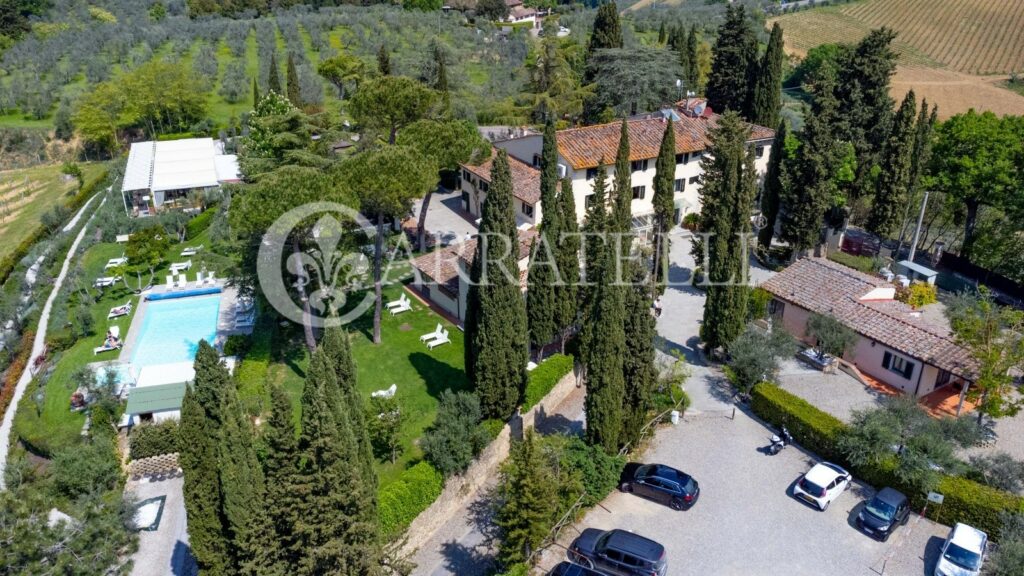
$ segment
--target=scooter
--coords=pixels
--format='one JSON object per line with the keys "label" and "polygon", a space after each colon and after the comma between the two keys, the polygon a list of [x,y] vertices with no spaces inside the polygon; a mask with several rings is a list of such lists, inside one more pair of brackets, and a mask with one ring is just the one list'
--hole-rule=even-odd
{"label": "scooter", "polygon": [[785,426],[783,426],[780,432],[781,436],[773,434],[771,438],[771,444],[765,448],[765,453],[768,455],[775,455],[777,454],[788,445],[793,442],[792,437]]}

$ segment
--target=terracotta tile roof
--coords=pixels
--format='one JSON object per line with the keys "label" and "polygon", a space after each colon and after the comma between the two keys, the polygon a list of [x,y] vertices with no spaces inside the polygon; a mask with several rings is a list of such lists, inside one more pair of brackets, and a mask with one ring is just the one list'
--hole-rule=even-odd
{"label": "terracotta tile roof", "polygon": [[872,300],[861,299],[876,288],[891,287],[886,281],[821,258],[806,258],[796,262],[764,283],[762,287],[781,299],[813,312],[833,316],[860,334],[919,360],[970,380],[976,369],[976,363],[968,351],[956,343],[947,328],[936,325],[916,315],[910,306],[892,299]]}
{"label": "terracotta tile roof", "polygon": [[[419,256],[412,261],[411,265],[424,276],[423,282],[427,284],[437,284],[444,292],[453,297],[457,297],[459,289],[459,262],[465,267],[467,275],[475,254],[477,245],[477,237]],[[534,229],[519,232],[518,260],[528,257],[533,239],[537,236],[538,232]],[[525,278],[521,272],[520,284],[525,287]]]}
{"label": "terracotta tile roof", "polygon": [[[605,124],[562,130],[557,133],[559,153],[575,170],[597,167],[602,160],[607,164],[613,163],[618,149],[621,121]],[[630,148],[630,160],[650,159],[657,157],[665,127],[664,120],[659,118],[627,120]],[[677,154],[702,151],[710,145],[708,133],[717,124],[718,114],[705,118],[693,118],[684,116],[674,123]],[[751,141],[774,138],[774,130],[750,124],[752,130]]]}
{"label": "terracotta tile roof", "polygon": [[[540,172],[532,166],[510,155],[508,156],[513,188],[513,195],[528,204],[535,205],[540,199]],[[498,152],[492,148],[491,158],[478,165],[463,164],[462,167],[484,181],[490,184],[492,163]]]}

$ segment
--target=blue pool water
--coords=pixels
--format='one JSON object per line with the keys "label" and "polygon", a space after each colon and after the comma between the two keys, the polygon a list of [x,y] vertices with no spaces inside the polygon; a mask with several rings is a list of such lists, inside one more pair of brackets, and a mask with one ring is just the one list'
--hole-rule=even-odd
{"label": "blue pool water", "polygon": [[131,362],[136,373],[146,366],[190,361],[194,359],[200,340],[204,339],[212,344],[215,338],[219,313],[220,295],[213,295],[148,302],[141,327],[132,356]]}

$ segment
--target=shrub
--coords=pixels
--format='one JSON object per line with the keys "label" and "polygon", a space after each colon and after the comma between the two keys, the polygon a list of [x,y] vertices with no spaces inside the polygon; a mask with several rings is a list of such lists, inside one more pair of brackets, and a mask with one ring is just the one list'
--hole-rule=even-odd
{"label": "shrub", "polygon": [[874,274],[878,263],[876,259],[871,257],[854,255],[839,251],[834,251],[828,253],[828,259],[843,265],[867,274]]}
{"label": "shrub", "polygon": [[94,440],[83,445],[70,447],[59,451],[54,459],[51,471],[54,482],[54,489],[59,495],[74,499],[86,494],[105,492],[115,487],[120,478],[121,470],[115,454],[114,446],[110,440]]}
{"label": "shrub", "polygon": [[129,438],[130,452],[130,458],[134,460],[178,452],[178,425],[176,421],[171,420],[156,424],[145,424],[134,427]]}
{"label": "shrub", "polygon": [[905,288],[901,287],[897,288],[896,299],[909,305],[914,308],[919,308],[937,302],[937,289],[935,285],[920,282],[916,282]]}
{"label": "shrub", "polygon": [[539,403],[554,387],[560,380],[574,368],[574,359],[571,355],[554,354],[542,362],[533,370],[529,374],[522,411],[526,412]]}
{"label": "shrub", "polygon": [[776,329],[766,333],[753,325],[749,325],[728,347],[729,356],[730,380],[735,386],[744,392],[759,382],[774,379],[778,371],[780,358],[790,356],[796,353],[798,346],[794,338],[786,330]]}
{"label": "shrub", "polygon": [[567,437],[566,443],[562,450],[560,465],[569,469],[578,476],[586,493],[583,504],[588,507],[595,505],[602,500],[618,486],[622,471],[626,463],[624,458],[607,454],[604,450],[599,447],[587,445],[582,439],[576,436]]}
{"label": "shrub", "polygon": [[488,437],[492,441],[498,437],[505,425],[505,422],[499,419],[489,418],[480,423],[480,427],[485,431]]}
{"label": "shrub", "polygon": [[686,214],[682,219],[681,223],[681,227],[691,232],[699,232],[700,217],[699,213],[694,212]]}
{"label": "shrub", "polygon": [[244,356],[251,344],[251,340],[248,335],[240,334],[233,334],[228,336],[223,346],[223,352],[225,356]]}
{"label": "shrub", "polygon": [[195,238],[209,227],[219,208],[218,206],[212,206],[190,220],[186,225],[186,239],[190,240]]}
{"label": "shrub", "polygon": [[441,493],[444,487],[444,476],[428,463],[421,461],[402,472],[398,479],[381,490],[378,499],[378,514],[384,535],[393,535],[407,527],[412,520],[433,503]]}
{"label": "shrub", "polygon": [[770,383],[764,382],[754,386],[752,390],[751,408],[756,415],[777,427],[785,425],[795,438],[806,448],[830,460],[839,459],[840,455],[836,447],[839,436],[845,431],[845,425],[837,418],[816,408],[804,400]]}
{"label": "shrub", "polygon": [[478,398],[473,394],[466,392],[454,393],[447,389],[441,397],[435,423],[422,437],[420,443],[425,459],[429,462],[446,477],[464,471],[489,441],[486,431],[478,425],[482,414]]}

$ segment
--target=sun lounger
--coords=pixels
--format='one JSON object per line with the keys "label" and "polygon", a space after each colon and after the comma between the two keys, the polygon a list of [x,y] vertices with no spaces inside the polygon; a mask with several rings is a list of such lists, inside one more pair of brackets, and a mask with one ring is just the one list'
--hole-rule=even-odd
{"label": "sun lounger", "polygon": [[174,276],[172,275],[168,275],[166,276],[166,280],[167,290],[169,291],[177,287],[175,281]]}
{"label": "sun lounger", "polygon": [[187,288],[188,284],[186,277],[186,275],[182,273],[178,275],[178,283],[181,288]]}
{"label": "sun lounger", "polygon": [[181,257],[189,257],[194,256],[205,246],[200,245],[195,247],[186,247],[180,254]]}
{"label": "sun lounger", "polygon": [[376,398],[393,398],[397,390],[397,384],[392,384],[388,389],[380,390],[375,391],[371,393],[371,397]]}
{"label": "sun lounger", "polygon": [[433,349],[443,344],[450,343],[449,334],[447,330],[445,330],[438,337],[433,340],[427,342],[428,349],[432,350]]}
{"label": "sun lounger", "polygon": [[119,275],[116,277],[101,277],[96,279],[94,283],[94,287],[100,288],[112,286],[122,279]]}
{"label": "sun lounger", "polygon": [[108,319],[111,319],[130,314],[132,309],[132,305],[131,300],[125,304],[117,307],[111,308],[108,314]]}
{"label": "sun lounger", "polygon": [[213,271],[209,271],[207,274],[205,279],[203,283],[204,285],[208,284],[212,285],[216,283],[216,282]]}
{"label": "sun lounger", "polygon": [[404,291],[400,296],[398,300],[386,303],[385,307],[389,310],[398,307],[404,307],[410,303]]}
{"label": "sun lounger", "polygon": [[392,315],[396,315],[406,311],[412,310],[411,302],[407,301],[403,304],[389,309]]}
{"label": "sun lounger", "polygon": [[170,267],[170,272],[173,274],[177,274],[183,271],[191,269],[192,261],[190,260],[183,262],[173,263]]}
{"label": "sun lounger", "polygon": [[420,342],[424,342],[435,339],[443,334],[443,327],[439,322],[434,331],[430,333],[422,335],[420,338]]}
{"label": "sun lounger", "polygon": [[109,259],[104,268],[105,270],[111,268],[115,267],[120,266],[128,262],[128,258],[124,257],[118,257],[120,258]]}
{"label": "sun lounger", "polygon": [[117,326],[111,326],[108,331],[108,336],[105,340],[103,345],[94,348],[94,355],[104,352],[114,350],[121,348],[122,343],[119,337],[120,333],[120,328]]}
{"label": "sun lounger", "polygon": [[241,318],[236,318],[235,323],[235,329],[247,328],[254,326],[255,322],[255,313]]}

